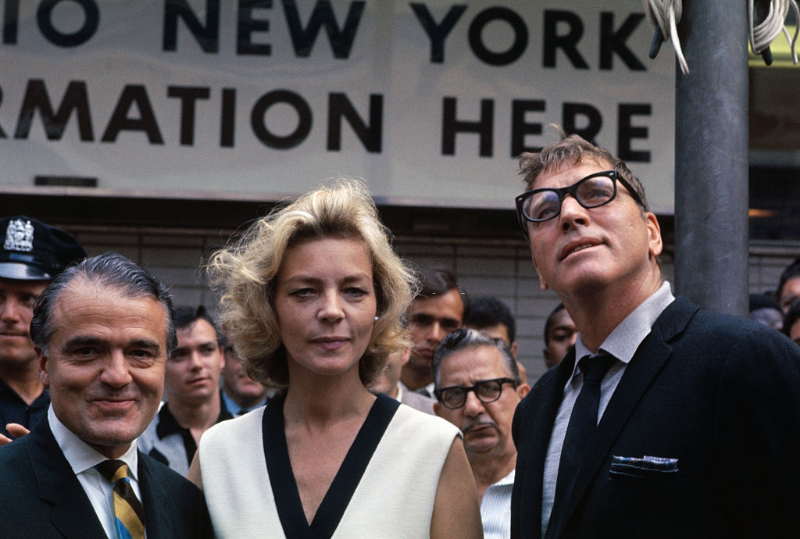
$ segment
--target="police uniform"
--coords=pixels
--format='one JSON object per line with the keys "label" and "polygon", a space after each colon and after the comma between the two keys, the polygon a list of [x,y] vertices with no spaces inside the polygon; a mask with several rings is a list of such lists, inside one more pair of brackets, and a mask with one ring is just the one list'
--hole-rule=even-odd
{"label": "police uniform", "polygon": [[[0,239],[3,243],[0,252],[0,279],[14,281],[50,281],[67,266],[81,260],[87,256],[84,249],[72,235],[62,230],[25,216],[0,218]],[[23,400],[9,384],[9,380],[4,378],[4,374],[0,370],[0,434],[8,436],[5,427],[7,423],[18,423],[30,429],[44,416],[49,405],[49,393],[45,390],[29,404]],[[0,317],[0,331],[11,328],[16,322]],[[4,307],[6,297],[4,293],[0,297],[0,312]],[[1,343],[0,343],[0,365],[5,360]]]}

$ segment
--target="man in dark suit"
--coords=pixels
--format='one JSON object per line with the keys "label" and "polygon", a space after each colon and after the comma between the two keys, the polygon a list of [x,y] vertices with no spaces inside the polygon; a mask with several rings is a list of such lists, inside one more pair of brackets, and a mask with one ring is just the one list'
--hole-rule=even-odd
{"label": "man in dark suit", "polygon": [[800,452],[800,349],[782,335],[749,320],[702,311],[683,298],[674,298],[668,283],[663,283],[657,258],[663,248],[658,222],[648,208],[643,188],[621,160],[573,135],[534,154],[523,154],[519,160],[528,191],[517,199],[518,212],[543,289],[552,288],[565,305],[581,335],[560,366],[547,372],[517,409],[512,430],[519,451],[512,502],[512,538],[618,538],[800,537],[800,522],[794,516],[800,501],[800,468],[795,460]]}
{"label": "man in dark suit", "polygon": [[[211,537],[210,526],[202,493],[185,479],[137,450],[136,440],[156,414],[163,389],[165,359],[175,344],[175,332],[170,323],[172,306],[164,285],[121,255],[109,254],[90,258],[62,272],[44,291],[35,305],[31,327],[41,381],[50,391],[51,405],[46,415],[29,434],[0,448],[0,534],[4,537],[67,538],[81,539],[126,537],[123,527],[134,537],[142,537],[146,529],[147,539]],[[109,464],[123,467],[108,479],[103,468]],[[120,512],[120,500],[134,511]]]}

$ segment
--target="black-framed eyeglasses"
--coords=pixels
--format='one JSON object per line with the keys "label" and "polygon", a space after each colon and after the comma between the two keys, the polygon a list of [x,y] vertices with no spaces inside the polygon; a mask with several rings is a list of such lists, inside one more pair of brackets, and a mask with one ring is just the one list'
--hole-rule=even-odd
{"label": "black-framed eyeglasses", "polygon": [[508,383],[516,386],[516,382],[510,378],[496,378],[498,379],[485,380],[478,382],[474,385],[469,387],[459,386],[451,386],[435,390],[435,394],[440,403],[449,409],[454,410],[460,408],[465,405],[468,393],[472,391],[481,402],[485,404],[491,403],[496,401],[500,398],[504,384]]}
{"label": "black-framed eyeglasses", "polygon": [[560,214],[564,198],[569,193],[581,206],[587,209],[599,207],[609,203],[616,197],[617,191],[616,181],[620,182],[628,191],[637,204],[644,208],[644,203],[630,184],[618,174],[617,170],[610,170],[593,173],[587,176],[572,185],[561,188],[541,188],[525,192],[515,198],[518,219],[526,235],[527,231],[526,222],[543,222],[554,218]]}

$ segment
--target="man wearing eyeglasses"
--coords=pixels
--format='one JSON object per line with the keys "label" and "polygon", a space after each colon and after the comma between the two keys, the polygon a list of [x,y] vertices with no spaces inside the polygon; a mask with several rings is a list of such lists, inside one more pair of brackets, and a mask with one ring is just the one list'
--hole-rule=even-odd
{"label": "man wearing eyeglasses", "polygon": [[569,136],[535,154],[523,154],[519,160],[527,191],[517,198],[518,217],[530,242],[532,257],[543,289],[552,288],[564,303],[580,335],[562,364],[546,373],[517,408],[512,429],[518,452],[512,507],[511,535],[515,538],[616,538],[800,537],[796,509],[800,504],[800,468],[795,460],[800,452],[800,349],[782,335],[746,319],[702,311],[682,297],[675,298],[661,276],[658,258],[663,246],[658,221],[649,210],[643,188],[622,160],[576,136]]}
{"label": "man wearing eyeglasses", "polygon": [[511,434],[512,419],[517,405],[530,389],[527,383],[523,383],[512,351],[503,340],[492,338],[488,334],[472,329],[460,329],[444,337],[436,349],[433,361],[436,401],[434,408],[435,413],[461,429],[464,437],[464,446],[473,472],[481,502],[481,513],[485,539],[508,539],[510,535],[510,519],[511,497],[517,453]]}

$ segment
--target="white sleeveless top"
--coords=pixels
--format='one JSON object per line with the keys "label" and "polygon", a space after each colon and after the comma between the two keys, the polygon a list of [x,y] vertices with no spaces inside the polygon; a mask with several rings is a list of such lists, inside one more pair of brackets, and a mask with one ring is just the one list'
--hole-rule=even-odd
{"label": "white sleeveless top", "polygon": [[[441,471],[455,437],[461,432],[446,420],[417,411],[405,405],[400,405],[380,441],[332,536],[337,539],[375,538],[398,539],[428,538],[435,497]],[[266,463],[263,445],[262,424],[265,409],[261,408],[243,416],[217,424],[204,433],[198,450],[204,492],[217,539],[286,538],[276,505]]]}

